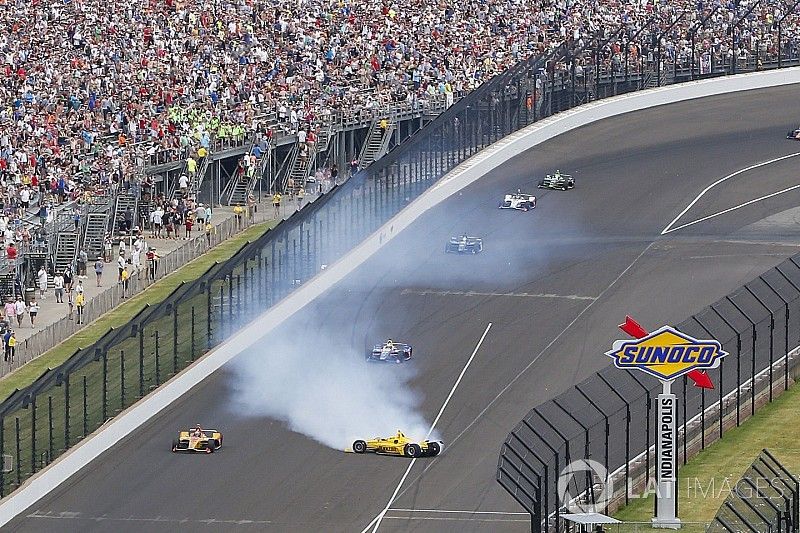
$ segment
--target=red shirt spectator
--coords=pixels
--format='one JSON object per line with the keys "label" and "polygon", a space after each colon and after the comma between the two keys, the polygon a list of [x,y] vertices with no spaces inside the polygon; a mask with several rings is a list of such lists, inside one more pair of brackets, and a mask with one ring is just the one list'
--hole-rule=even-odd
{"label": "red shirt spectator", "polygon": [[6,248],[6,254],[8,259],[11,260],[15,260],[17,257],[18,252],[13,242]]}

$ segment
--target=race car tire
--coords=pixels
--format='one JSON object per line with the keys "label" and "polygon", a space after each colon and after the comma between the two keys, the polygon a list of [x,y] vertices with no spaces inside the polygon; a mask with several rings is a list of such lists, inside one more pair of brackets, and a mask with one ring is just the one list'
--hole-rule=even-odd
{"label": "race car tire", "polygon": [[206,446],[205,453],[209,454],[214,453],[214,445],[213,441],[209,441]]}
{"label": "race car tire", "polygon": [[440,445],[436,442],[429,442],[428,445],[428,450],[427,455],[433,457],[437,456],[440,453],[441,449]]}
{"label": "race car tire", "polygon": [[421,454],[421,449],[418,444],[410,443],[405,445],[404,450],[404,456],[411,458],[419,457]]}
{"label": "race car tire", "polygon": [[173,452],[177,452],[179,444],[179,441],[177,440],[173,440],[172,442],[172,446],[171,451]]}
{"label": "race car tire", "polygon": [[361,440],[355,440],[352,446],[354,453],[362,454],[366,452],[367,446],[365,441]]}

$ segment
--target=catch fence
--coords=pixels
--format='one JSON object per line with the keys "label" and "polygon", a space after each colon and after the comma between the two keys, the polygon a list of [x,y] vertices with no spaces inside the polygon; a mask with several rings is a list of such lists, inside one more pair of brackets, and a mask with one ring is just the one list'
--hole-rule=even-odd
{"label": "catch fence", "polygon": [[[502,447],[498,467],[497,479],[531,514],[533,531],[561,531],[566,527],[560,515],[568,504],[609,512],[653,484],[656,469],[654,448],[658,432],[654,422],[655,400],[661,389],[661,382],[634,371],[621,370],[611,365],[553,399],[533,409],[509,435]],[[677,329],[697,338],[716,338],[728,354],[715,372],[715,390],[694,387],[687,377],[679,378],[672,388],[678,399],[677,419],[678,437],[677,461],[685,464],[689,458],[723,436],[726,430],[739,425],[761,405],[772,401],[776,393],[787,389],[793,383],[800,356],[800,254],[789,259],[678,325]],[[595,471],[570,477],[570,495],[581,495],[577,501],[565,501],[558,489],[559,475],[573,460],[591,460],[601,463],[606,473],[600,479]],[[603,489],[610,486],[614,489],[610,497],[597,500]]]}

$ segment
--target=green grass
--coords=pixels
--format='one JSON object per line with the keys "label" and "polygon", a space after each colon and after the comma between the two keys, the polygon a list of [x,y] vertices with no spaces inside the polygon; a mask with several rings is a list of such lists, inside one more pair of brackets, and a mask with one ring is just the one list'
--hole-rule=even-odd
{"label": "green grass", "polygon": [[29,363],[0,379],[0,398],[6,398],[17,389],[21,389],[31,384],[49,368],[54,368],[63,363],[78,350],[91,345],[101,338],[109,329],[124,325],[147,305],[161,302],[183,282],[197,279],[215,263],[230,259],[248,240],[253,240],[275,225],[275,220],[254,225],[237,235],[224,241],[206,253],[155,283],[123,304],[115,308]]}
{"label": "green grass", "polygon": [[[791,472],[800,474],[800,450],[797,446],[797,440],[800,433],[800,387],[792,387],[773,402],[756,412],[755,416],[737,428],[733,428],[724,434],[723,439],[714,443],[684,466],[679,467],[679,515],[682,520],[690,522],[710,522],[729,493],[762,449],[767,448]],[[645,499],[634,500],[614,516],[622,521],[650,521],[653,509],[652,496]]]}

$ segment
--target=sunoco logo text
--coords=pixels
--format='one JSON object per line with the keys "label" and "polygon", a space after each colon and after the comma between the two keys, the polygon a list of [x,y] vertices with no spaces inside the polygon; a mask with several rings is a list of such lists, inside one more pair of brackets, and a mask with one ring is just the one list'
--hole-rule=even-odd
{"label": "sunoco logo text", "polygon": [[672,380],[696,369],[709,369],[718,367],[721,359],[727,354],[716,340],[698,340],[669,326],[665,326],[642,338],[635,340],[617,340],[606,354],[613,359],[617,367],[623,369],[640,369],[664,381]]}

